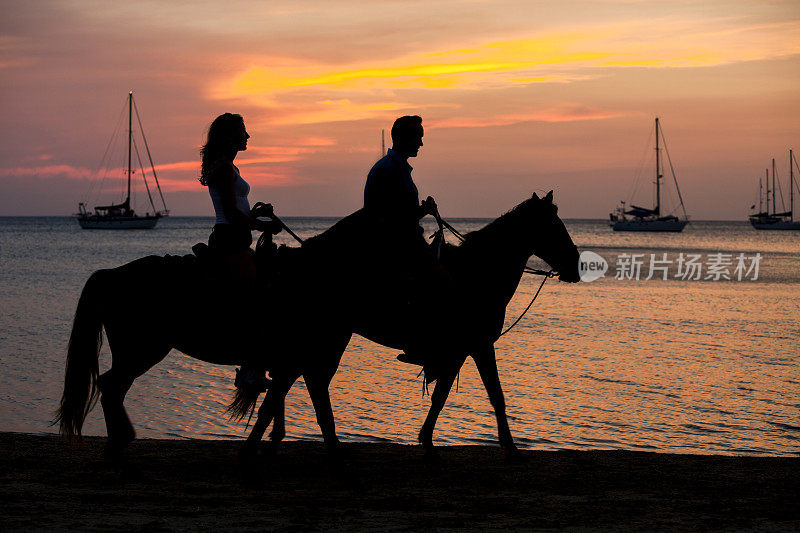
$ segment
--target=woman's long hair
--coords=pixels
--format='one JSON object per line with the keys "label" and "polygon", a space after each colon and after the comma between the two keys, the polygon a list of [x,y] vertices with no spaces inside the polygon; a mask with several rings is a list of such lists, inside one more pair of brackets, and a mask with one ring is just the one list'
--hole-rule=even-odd
{"label": "woman's long hair", "polygon": [[206,143],[201,147],[200,152],[202,161],[201,174],[199,180],[202,185],[209,185],[209,178],[216,162],[223,157],[231,157],[235,152],[235,146],[236,138],[244,126],[244,122],[241,115],[229,113],[225,113],[215,118],[209,128]]}

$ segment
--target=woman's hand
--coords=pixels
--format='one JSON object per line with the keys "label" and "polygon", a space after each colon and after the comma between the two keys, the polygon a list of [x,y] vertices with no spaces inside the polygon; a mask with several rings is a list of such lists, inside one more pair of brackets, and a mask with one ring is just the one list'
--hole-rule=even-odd
{"label": "woman's hand", "polygon": [[250,212],[250,216],[254,218],[263,217],[273,218],[274,212],[272,204],[260,202],[257,202],[253,207]]}

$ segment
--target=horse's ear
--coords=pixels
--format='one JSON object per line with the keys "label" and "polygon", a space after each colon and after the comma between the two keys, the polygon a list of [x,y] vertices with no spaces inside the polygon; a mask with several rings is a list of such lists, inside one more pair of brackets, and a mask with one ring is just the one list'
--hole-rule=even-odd
{"label": "horse's ear", "polygon": [[552,203],[553,199],[553,190],[550,190],[545,197],[544,200],[549,202]]}
{"label": "horse's ear", "polygon": [[539,200],[539,198],[536,192],[535,191],[532,195],[532,199]]}

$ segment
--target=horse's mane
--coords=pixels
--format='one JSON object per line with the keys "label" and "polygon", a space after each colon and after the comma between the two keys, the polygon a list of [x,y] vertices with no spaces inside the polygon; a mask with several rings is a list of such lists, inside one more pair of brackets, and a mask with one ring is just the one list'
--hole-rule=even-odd
{"label": "horse's mane", "polygon": [[[343,218],[321,233],[305,240],[301,247],[281,247],[281,252],[287,258],[298,260],[323,260],[348,255],[351,259],[359,254],[368,253],[372,246],[373,239],[381,239],[375,223],[365,209],[360,209]],[[532,197],[525,200],[482,228],[466,233],[464,242],[455,248],[466,250],[484,246],[488,243],[503,247],[519,239],[521,232],[527,232],[525,225],[520,223],[521,218],[529,216],[531,209],[538,207],[544,201]],[[548,203],[553,209],[557,213],[557,205]]]}
{"label": "horse's mane", "polygon": [[305,240],[303,247],[310,250],[314,250],[323,247],[347,245],[351,244],[353,240],[358,240],[359,235],[369,231],[372,225],[367,214],[363,208],[346,216],[321,233]]}
{"label": "horse's mane", "polygon": [[341,259],[346,256],[350,259],[354,259],[356,255],[364,253],[364,243],[369,241],[373,228],[362,208],[338,221],[332,226],[321,233],[306,239],[300,247],[281,245],[278,252],[283,264],[294,268],[302,266],[308,268],[314,265],[327,268],[333,266],[326,262],[336,259]]}
{"label": "horse's mane", "polygon": [[[477,245],[490,241],[497,242],[501,244],[505,243],[510,240],[515,240],[518,236],[518,232],[522,229],[519,223],[519,219],[527,215],[530,209],[537,205],[542,200],[532,197],[525,200],[482,228],[470,232],[465,235],[465,239],[461,246],[471,247]],[[551,204],[556,214],[558,209],[555,204]]]}

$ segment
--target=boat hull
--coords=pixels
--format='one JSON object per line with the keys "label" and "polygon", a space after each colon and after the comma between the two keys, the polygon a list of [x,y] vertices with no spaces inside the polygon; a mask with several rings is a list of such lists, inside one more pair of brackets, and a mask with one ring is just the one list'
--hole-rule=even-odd
{"label": "boat hull", "polygon": [[761,222],[751,220],[750,222],[755,229],[762,230],[779,230],[800,231],[800,221],[787,221]]}
{"label": "boat hull", "polygon": [[645,221],[639,220],[619,220],[612,224],[612,229],[616,231],[641,232],[682,232],[688,222],[684,220],[670,220],[672,221],[656,220]]}
{"label": "boat hull", "polygon": [[114,230],[133,229],[150,229],[154,228],[161,217],[152,216],[116,217],[102,217],[89,216],[85,217],[78,217],[78,221],[82,229]]}

